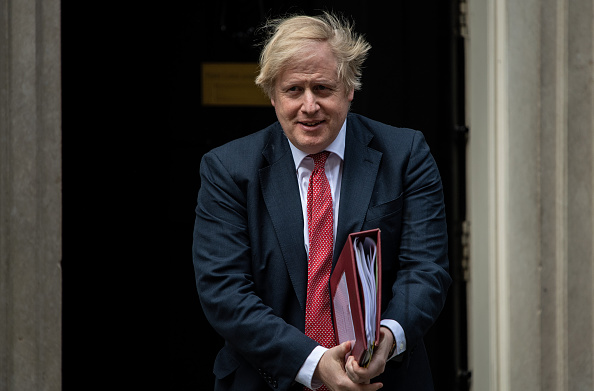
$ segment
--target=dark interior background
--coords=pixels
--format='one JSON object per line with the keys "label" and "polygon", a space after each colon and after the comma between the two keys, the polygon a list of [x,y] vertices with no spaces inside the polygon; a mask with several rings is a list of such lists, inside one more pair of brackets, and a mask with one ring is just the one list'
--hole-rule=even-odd
{"label": "dark interior background", "polygon": [[356,29],[373,45],[362,76],[363,90],[356,92],[351,111],[391,124],[423,131],[442,174],[448,218],[451,274],[455,279],[442,315],[426,337],[436,390],[467,390],[465,289],[463,280],[462,223],[465,219],[464,152],[466,130],[464,126],[463,49],[461,42],[457,0],[429,0],[374,3],[361,1],[229,1],[209,2],[175,1],[149,6],[144,3],[108,6],[63,0],[62,5],[63,151],[63,389],[131,389],[200,390],[213,389],[212,363],[222,341],[204,319],[195,289],[191,250],[195,202],[199,186],[199,162],[203,153],[225,142],[256,131],[276,120],[272,107],[210,107],[202,105],[200,72],[202,62],[256,62],[255,29],[268,17],[291,12],[317,13],[321,10],[334,10],[354,19]]}

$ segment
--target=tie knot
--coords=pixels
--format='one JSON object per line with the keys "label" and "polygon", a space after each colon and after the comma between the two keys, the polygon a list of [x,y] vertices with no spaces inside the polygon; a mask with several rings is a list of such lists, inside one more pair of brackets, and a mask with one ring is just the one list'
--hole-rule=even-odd
{"label": "tie knot", "polygon": [[329,151],[324,151],[314,154],[310,154],[309,156],[313,158],[314,162],[314,170],[317,170],[324,169],[325,163],[330,153]]}

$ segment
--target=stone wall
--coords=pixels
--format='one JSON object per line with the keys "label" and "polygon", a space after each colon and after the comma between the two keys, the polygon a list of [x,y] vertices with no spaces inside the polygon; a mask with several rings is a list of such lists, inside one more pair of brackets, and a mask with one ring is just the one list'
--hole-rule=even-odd
{"label": "stone wall", "polygon": [[61,102],[60,61],[60,1],[54,0],[18,1],[0,0],[0,391],[28,391],[61,390],[61,202]]}
{"label": "stone wall", "polygon": [[488,1],[470,0],[468,4],[468,107],[470,130],[469,155],[469,211],[471,231],[471,277],[469,289],[470,348],[473,390],[594,390],[594,251],[594,138],[594,3],[590,0],[564,0]]}

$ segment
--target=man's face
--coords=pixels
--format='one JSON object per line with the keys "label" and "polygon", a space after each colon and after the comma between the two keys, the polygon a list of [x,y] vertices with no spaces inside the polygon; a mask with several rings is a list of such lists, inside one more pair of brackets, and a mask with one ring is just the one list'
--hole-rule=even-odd
{"label": "man's face", "polygon": [[295,146],[304,152],[310,154],[320,152],[329,146],[337,136],[346,117],[354,94],[354,90],[347,91],[344,85],[337,79],[337,65],[336,60],[328,44],[324,42],[316,42],[308,45],[306,51],[305,59],[292,61],[279,75],[276,81],[273,97],[271,101],[275,109],[277,117],[286,135]]}

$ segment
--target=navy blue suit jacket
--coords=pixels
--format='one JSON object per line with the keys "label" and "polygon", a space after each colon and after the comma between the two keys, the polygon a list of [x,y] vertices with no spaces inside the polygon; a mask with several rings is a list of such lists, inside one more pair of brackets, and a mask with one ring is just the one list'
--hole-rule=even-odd
{"label": "navy blue suit jacket", "polygon": [[[265,129],[217,148],[204,155],[201,164],[201,187],[199,191],[194,232],[193,255],[198,293],[205,314],[212,326],[227,341],[214,362],[217,390],[261,390],[270,387],[282,390],[303,388],[293,381],[302,364],[317,344],[304,334],[307,275],[307,259],[303,235],[303,216],[294,163],[287,138],[278,122]],[[451,280],[448,271],[446,224],[440,175],[421,132],[388,126],[350,112],[348,116],[339,216],[334,256],[335,263],[349,233],[376,228],[381,228],[383,266],[382,317],[397,320],[405,331],[407,343],[406,359],[402,363],[390,362],[382,378],[384,389],[393,385],[403,389],[431,389],[431,376],[422,338],[441,312]]]}

